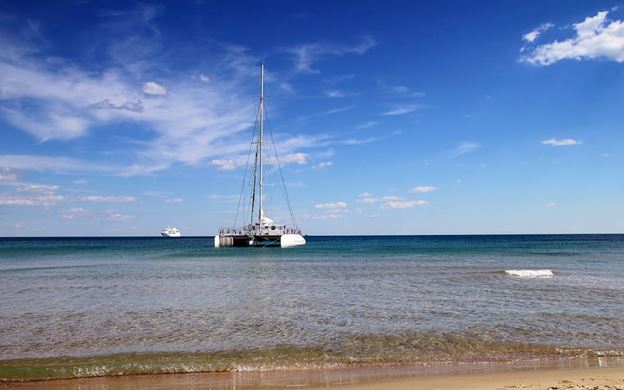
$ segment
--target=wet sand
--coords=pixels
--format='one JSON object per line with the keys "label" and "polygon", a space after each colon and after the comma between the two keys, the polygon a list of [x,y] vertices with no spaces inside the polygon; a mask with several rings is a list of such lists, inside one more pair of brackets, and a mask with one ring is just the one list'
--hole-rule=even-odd
{"label": "wet sand", "polygon": [[361,390],[452,389],[485,390],[512,390],[516,389],[531,390],[543,389],[554,390],[578,390],[582,389],[603,390],[624,390],[624,367],[600,368],[559,368],[555,369],[509,368],[503,372],[491,372],[492,367],[483,367],[484,372],[462,373],[434,373],[416,375],[402,369],[368,369],[350,372],[349,370],[330,370],[286,372],[245,373],[239,372],[153,375],[143,375],[5,383],[0,384],[0,389],[28,390],[33,389],[56,390],[64,389],[75,390],[179,389],[191,390],[216,389],[338,389]]}
{"label": "wet sand", "polygon": [[583,389],[600,390],[624,390],[624,368],[594,368],[590,369],[563,369],[526,371],[506,373],[471,374],[435,376],[412,378],[403,380],[340,386],[341,389],[358,390],[396,390],[419,389],[439,390],[446,389],[479,390],[512,390],[516,389],[529,390],[579,390]]}

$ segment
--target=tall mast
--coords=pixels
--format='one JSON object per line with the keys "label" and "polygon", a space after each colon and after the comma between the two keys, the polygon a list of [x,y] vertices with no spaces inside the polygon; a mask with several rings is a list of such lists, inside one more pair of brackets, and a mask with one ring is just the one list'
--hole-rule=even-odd
{"label": "tall mast", "polygon": [[259,200],[258,221],[261,227],[262,224],[263,204],[263,163],[262,158],[263,136],[263,126],[264,94],[264,65],[265,64],[261,63],[261,90],[260,97],[259,120],[259,135],[258,144],[259,151],[258,155],[259,161]]}

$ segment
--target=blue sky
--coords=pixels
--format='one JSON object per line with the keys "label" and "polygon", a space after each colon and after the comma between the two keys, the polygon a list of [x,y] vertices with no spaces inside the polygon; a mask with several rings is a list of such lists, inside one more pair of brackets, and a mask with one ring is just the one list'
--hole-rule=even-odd
{"label": "blue sky", "polygon": [[[213,235],[221,225],[233,225],[256,110],[259,62],[266,62],[269,117],[297,223],[308,234],[423,234],[624,232],[623,128],[624,118],[624,3],[596,1],[531,1],[331,2],[250,2],[202,1],[171,3],[0,1],[0,236],[103,235],[157,235],[166,224],[180,228],[184,235]],[[283,200],[276,195],[267,200],[267,215],[281,222],[290,222]]]}

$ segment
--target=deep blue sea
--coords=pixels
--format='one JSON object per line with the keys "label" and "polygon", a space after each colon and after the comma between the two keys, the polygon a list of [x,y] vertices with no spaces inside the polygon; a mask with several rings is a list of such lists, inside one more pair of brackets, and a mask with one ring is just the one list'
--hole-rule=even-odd
{"label": "deep blue sea", "polygon": [[[624,235],[495,235],[491,236],[417,236],[307,237],[308,245],[297,248],[212,248],[212,237],[172,238],[0,238],[0,360],[72,357],[181,354],[197,355],[204,362],[218,356],[224,364],[266,367],[276,362],[296,361],[314,364],[319,362],[415,360],[440,356],[483,356],[553,350],[561,347],[624,351]],[[533,276],[525,270],[543,272]],[[508,270],[522,271],[513,276]]]}

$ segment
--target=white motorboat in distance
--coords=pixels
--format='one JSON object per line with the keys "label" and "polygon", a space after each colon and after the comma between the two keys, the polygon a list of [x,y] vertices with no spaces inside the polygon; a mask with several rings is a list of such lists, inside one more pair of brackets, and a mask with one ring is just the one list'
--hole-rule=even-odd
{"label": "white motorboat in distance", "polygon": [[[306,241],[301,232],[297,227],[291,209],[287,192],[270,126],[268,127],[272,149],[264,151],[264,124],[265,120],[264,83],[264,64],[260,66],[260,98],[257,121],[257,125],[252,136],[250,151],[250,161],[253,153],[253,165],[250,170],[246,168],[242,188],[251,188],[247,204],[243,199],[244,195],[242,191],[239,203],[239,211],[242,203],[243,209],[242,214],[247,221],[246,225],[238,227],[222,227],[214,238],[214,247],[238,247],[242,246],[249,247],[280,246],[284,248],[305,245]],[[278,174],[281,180],[281,184],[292,222],[292,227],[276,223],[265,215],[264,210],[265,197],[264,188],[264,167],[266,163],[270,164],[269,177]],[[236,226],[239,213],[237,210],[234,226]],[[247,179],[247,171],[251,175]]]}
{"label": "white motorboat in distance", "polygon": [[164,237],[170,238],[181,237],[181,233],[177,228],[173,227],[167,227],[161,231],[161,235]]}

